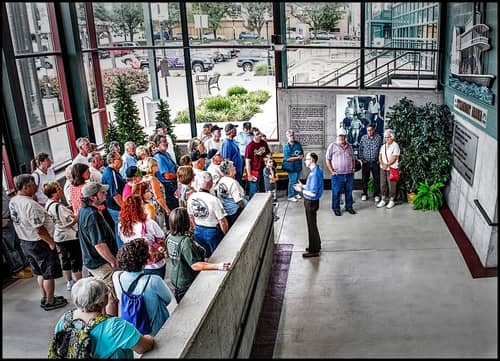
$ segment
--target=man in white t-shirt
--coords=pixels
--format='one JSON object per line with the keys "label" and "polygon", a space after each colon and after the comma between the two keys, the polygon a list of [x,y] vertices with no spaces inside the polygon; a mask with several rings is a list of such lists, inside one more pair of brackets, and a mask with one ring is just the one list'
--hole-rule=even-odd
{"label": "man in white t-shirt", "polygon": [[194,228],[193,238],[205,248],[205,258],[209,258],[228,230],[228,222],[226,218],[226,213],[220,200],[210,193],[213,183],[211,174],[206,171],[202,171],[196,178],[196,187],[197,191],[190,196],[187,203],[187,210]]}
{"label": "man in white t-shirt", "polygon": [[77,147],[79,151],[78,155],[73,159],[72,164],[81,163],[89,165],[88,159],[88,156],[91,151],[91,144],[88,138],[84,137],[80,137],[75,142]]}
{"label": "man in white t-shirt", "polygon": [[216,189],[217,196],[221,201],[226,212],[229,226],[230,227],[232,226],[241,212],[248,202],[248,201],[245,197],[245,193],[243,188],[235,178],[236,174],[236,169],[232,161],[227,160],[223,160],[219,167],[220,171],[223,175],[218,182]]}
{"label": "man in white t-shirt", "polygon": [[221,128],[216,125],[215,125],[211,128],[211,132],[212,136],[206,141],[204,143],[207,152],[213,149],[221,150],[222,142],[221,136],[221,132],[222,128]]}
{"label": "man in white t-shirt", "polygon": [[14,228],[21,242],[21,246],[25,254],[31,265],[33,273],[37,276],[37,280],[42,296],[40,306],[47,311],[63,307],[67,304],[67,300],[61,296],[56,297],[54,294],[55,284],[55,278],[62,278],[62,272],[61,265],[56,248],[56,244],[53,238],[54,227],[54,223],[51,217],[43,207],[32,198],[35,193],[37,188],[33,176],[29,174],[22,174],[14,177],[14,183],[17,194],[11,200],[9,204],[9,209]]}
{"label": "man in white t-shirt", "polygon": [[102,175],[102,171],[104,167],[104,161],[101,154],[97,151],[93,151],[93,152],[89,154],[88,161],[89,161],[90,181],[92,182],[101,183]]}

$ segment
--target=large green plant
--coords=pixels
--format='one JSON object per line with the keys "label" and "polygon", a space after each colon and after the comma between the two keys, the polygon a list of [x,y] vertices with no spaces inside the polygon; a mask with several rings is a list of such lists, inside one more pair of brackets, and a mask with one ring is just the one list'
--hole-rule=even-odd
{"label": "large green plant", "polygon": [[397,103],[389,108],[390,110],[387,115],[387,127],[394,129],[396,140],[401,150],[400,159],[400,183],[406,192],[416,192],[419,184],[426,181],[430,184],[442,182],[444,186],[449,182],[452,162],[451,146],[453,129],[453,116],[447,106],[428,103],[422,106],[416,106],[414,102],[404,97]]}

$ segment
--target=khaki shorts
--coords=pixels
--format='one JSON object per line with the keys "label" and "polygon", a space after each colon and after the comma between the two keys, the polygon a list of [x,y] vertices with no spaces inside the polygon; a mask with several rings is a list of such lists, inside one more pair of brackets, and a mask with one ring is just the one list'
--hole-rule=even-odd
{"label": "khaki shorts", "polygon": [[110,302],[114,303],[118,302],[118,300],[115,292],[113,283],[112,278],[112,276],[114,272],[110,264],[107,263],[95,269],[89,269],[89,272],[95,277],[104,281],[108,288],[109,292]]}

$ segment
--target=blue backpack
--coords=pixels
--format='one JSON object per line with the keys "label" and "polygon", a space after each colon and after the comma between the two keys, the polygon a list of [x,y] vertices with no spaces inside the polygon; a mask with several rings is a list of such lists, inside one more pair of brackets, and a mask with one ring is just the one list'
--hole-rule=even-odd
{"label": "blue backpack", "polygon": [[151,325],[143,294],[151,277],[150,275],[140,295],[134,295],[133,292],[139,280],[144,274],[141,274],[134,280],[126,291],[123,288],[120,277],[123,273],[122,271],[118,278],[122,293],[120,302],[121,314],[121,318],[128,321],[134,325],[143,335],[151,333]]}

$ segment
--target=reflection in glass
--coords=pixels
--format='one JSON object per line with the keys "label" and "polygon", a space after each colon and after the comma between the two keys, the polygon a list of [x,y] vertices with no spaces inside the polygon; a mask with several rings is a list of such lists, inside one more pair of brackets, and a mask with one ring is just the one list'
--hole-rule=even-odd
{"label": "reflection in glass", "polygon": [[48,3],[43,3],[7,2],[6,6],[9,24],[15,53],[20,54],[49,51],[54,51],[52,35],[48,12]]}
{"label": "reflection in glass", "polygon": [[44,152],[50,155],[56,166],[70,159],[71,159],[68,130],[67,125],[62,125],[31,136],[31,143],[33,146],[33,150],[34,154]]}
{"label": "reflection in glass", "polygon": [[62,98],[59,79],[55,65],[55,57],[25,58],[17,60],[18,70],[23,98],[28,122],[29,130],[33,132],[65,121],[62,103]]}

